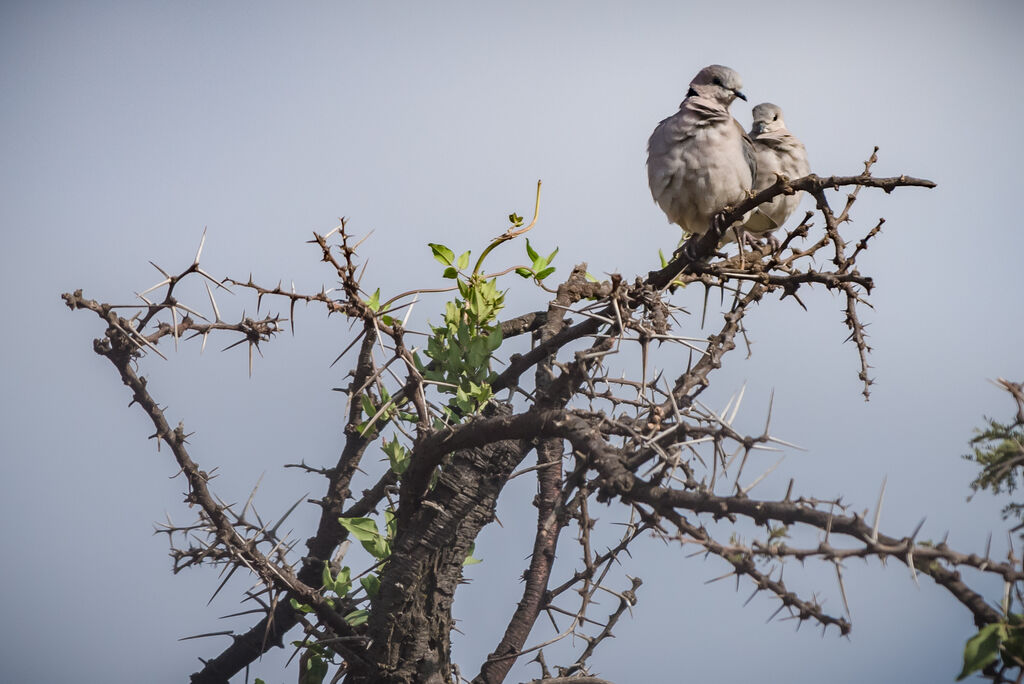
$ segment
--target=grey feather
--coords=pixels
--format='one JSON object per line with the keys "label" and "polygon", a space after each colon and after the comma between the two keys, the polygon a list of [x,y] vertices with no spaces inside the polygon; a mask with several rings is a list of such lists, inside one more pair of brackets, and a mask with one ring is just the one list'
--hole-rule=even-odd
{"label": "grey feather", "polygon": [[[792,180],[806,176],[810,171],[805,148],[801,141],[788,130],[784,121],[781,108],[771,103],[763,103],[753,107],[753,124],[750,132],[757,164],[753,189],[756,193],[774,184],[780,175]],[[752,233],[766,233],[782,226],[800,203],[802,192],[791,195],[780,194],[770,202],[759,207],[750,215],[744,225],[745,230]]]}
{"label": "grey feather", "polygon": [[703,234],[709,229],[713,216],[726,207],[734,205],[745,199],[753,184],[756,166],[755,154],[750,140],[729,112],[728,107],[736,98],[747,99],[741,91],[742,83],[738,74],[727,66],[711,65],[701,70],[690,83],[690,88],[677,113],[660,122],[649,139],[647,166],[649,184],[653,198],[669,219],[689,233]]}

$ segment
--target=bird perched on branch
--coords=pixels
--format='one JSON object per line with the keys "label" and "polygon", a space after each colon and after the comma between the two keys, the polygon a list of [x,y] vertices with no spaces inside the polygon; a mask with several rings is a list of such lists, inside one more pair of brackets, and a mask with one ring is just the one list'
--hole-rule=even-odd
{"label": "bird perched on branch", "polygon": [[[752,108],[753,122],[750,133],[756,157],[756,169],[753,192],[757,193],[774,184],[780,174],[791,180],[807,176],[810,172],[805,146],[787,129],[781,108],[771,103],[763,103]],[[750,214],[743,227],[747,233],[756,234],[768,233],[783,225],[799,204],[802,192],[791,194],[780,194],[769,203],[761,205]],[[777,243],[773,235],[768,239]]]}
{"label": "bird perched on branch", "polygon": [[752,143],[740,125],[729,112],[729,107],[736,98],[747,100],[741,90],[742,82],[738,73],[726,66],[712,65],[704,68],[693,79],[677,113],[660,122],[649,139],[647,169],[652,196],[671,222],[681,226],[687,233],[703,234],[708,230],[715,215],[727,206],[734,206],[747,197],[752,187],[756,169]]}

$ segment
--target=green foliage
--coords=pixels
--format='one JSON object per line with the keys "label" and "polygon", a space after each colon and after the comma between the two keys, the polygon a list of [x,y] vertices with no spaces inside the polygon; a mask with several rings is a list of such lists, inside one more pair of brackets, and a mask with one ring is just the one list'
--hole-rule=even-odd
{"label": "green foliage", "polygon": [[555,272],[555,268],[548,265],[558,253],[559,247],[546,257],[541,256],[530,244],[528,237],[526,240],[526,247],[527,255],[531,261],[530,268],[522,267],[516,269],[516,273],[525,278],[532,278],[539,282]]}
{"label": "green foliage", "polygon": [[328,661],[315,654],[311,654],[307,651],[307,655],[300,673],[299,684],[321,684],[328,673]]}
{"label": "green foliage", "polygon": [[351,518],[339,517],[339,523],[354,536],[373,557],[379,560],[385,560],[390,556],[391,550],[388,538],[381,534],[378,530],[376,523],[373,519],[364,517],[355,517]]}
{"label": "green foliage", "polygon": [[325,591],[332,591],[340,597],[346,596],[349,592],[351,588],[351,572],[349,567],[344,567],[340,569],[336,577],[332,577],[332,575],[329,564],[325,560],[322,574],[322,585]]}
{"label": "green foliage", "polygon": [[[395,522],[393,513],[389,510],[385,512],[386,537],[379,532],[375,522],[368,518],[340,518],[339,522],[378,560],[385,560],[391,554],[390,541],[395,535]],[[326,676],[330,665],[334,663],[334,652],[320,644],[296,641],[293,645],[305,649],[300,664],[300,683],[311,684],[321,684]],[[349,566],[342,567],[336,574],[331,571],[330,564],[325,560],[322,571],[322,590],[325,596],[324,600],[332,609],[336,609],[336,601],[325,594],[332,593],[339,599],[344,598],[352,599],[353,582]],[[370,574],[359,579],[360,585],[367,594],[361,601],[374,598],[379,594],[380,582],[378,575]],[[368,621],[369,609],[358,608],[345,614],[343,619],[353,627],[359,627]],[[306,614],[314,612],[312,607],[291,597],[290,604],[294,610]]]}
{"label": "green foliage", "polygon": [[[493,396],[490,385],[497,376],[491,369],[491,357],[503,341],[496,314],[504,307],[505,293],[498,289],[497,278],[488,278],[480,274],[483,263],[490,251],[510,237],[506,234],[492,242],[484,251],[471,272],[467,273],[471,252],[467,251],[456,257],[454,251],[445,245],[428,243],[435,259],[444,266],[442,277],[455,280],[459,297],[446,303],[442,324],[432,327],[424,354],[433,362],[429,365],[414,357],[420,371],[428,381],[434,382],[441,393],[452,395],[446,417],[449,421],[458,422],[461,417],[479,412]],[[558,248],[545,257],[540,255],[526,239],[526,250],[532,266],[516,268],[516,273],[539,283],[556,270],[549,264],[559,252]],[[523,225],[523,218],[514,213],[508,217],[514,229]]]}
{"label": "green foliage", "polygon": [[403,474],[409,465],[410,453],[400,442],[397,434],[393,434],[392,441],[383,440],[382,445],[382,449],[388,457],[390,465],[392,471],[399,476]]}
{"label": "green foliage", "polygon": [[369,611],[365,609],[358,609],[347,614],[344,619],[353,627],[357,627],[366,623],[369,615]]}
{"label": "green foliage", "polygon": [[327,648],[314,643],[309,643],[302,641],[293,641],[292,644],[298,648],[306,648],[300,660],[299,684],[322,684],[328,673],[329,666],[334,664],[334,653]]}
{"label": "green foliage", "polygon": [[[1005,424],[986,418],[988,426],[982,430],[976,430],[976,434],[970,441],[973,453],[965,455],[964,459],[977,463],[981,468],[981,472],[970,485],[975,491],[990,490],[993,494],[1012,493],[1020,486],[1020,479],[1024,462],[1024,425],[1017,423]],[[1015,515],[1019,518],[1024,517],[1024,503],[1010,503],[1003,508],[1003,518]]]}
{"label": "green foliage", "polygon": [[360,578],[360,582],[367,594],[371,599],[376,598],[379,593],[380,585],[380,581],[378,575],[372,574],[367,576]]}
{"label": "green foliage", "polygon": [[368,394],[361,395],[360,400],[361,408],[367,419],[357,425],[360,435],[371,435],[376,433],[378,426],[382,426],[391,420],[397,418],[412,423],[416,423],[416,416],[400,409],[409,402],[404,398],[399,402],[394,402],[387,389],[381,386],[380,391],[380,406],[374,405],[374,399]]}
{"label": "green foliage", "polygon": [[[479,412],[493,397],[491,383],[498,377],[491,369],[492,356],[504,342],[497,316],[505,304],[505,292],[499,289],[497,278],[483,275],[481,270],[486,257],[496,247],[517,235],[512,229],[523,227],[524,219],[513,213],[508,217],[513,228],[488,244],[470,272],[471,250],[459,254],[443,244],[428,243],[433,257],[443,268],[442,278],[455,281],[456,297],[445,304],[441,323],[431,326],[431,333],[422,352],[428,362],[413,353],[413,360],[425,379],[440,393],[448,396],[448,404],[440,406],[443,417],[435,426],[454,423]],[[396,393],[397,399],[379,381],[358,396],[362,416],[356,427],[362,436],[374,437],[393,421],[414,425],[419,418],[405,409],[410,399]],[[322,571],[322,590],[329,605],[365,605],[379,596],[381,585],[379,574],[368,573],[360,577],[355,588],[351,569],[345,565],[335,575],[326,561]],[[397,525],[394,511],[386,509],[382,529],[374,519],[367,517],[339,517],[339,523],[377,562],[377,570],[390,558]],[[305,649],[301,681],[320,684],[333,655],[330,650],[316,645],[296,642],[297,646]],[[405,431],[401,429],[379,443],[392,471],[400,477],[405,473],[413,456],[411,449],[403,443]],[[527,240],[527,253],[531,261],[530,268],[519,268],[520,274],[539,283],[556,270],[549,264],[558,253],[558,249],[542,257]],[[388,326],[396,322],[384,313],[392,301],[382,303],[379,288],[366,300],[366,304]],[[353,628],[365,624],[369,617],[369,607],[358,607],[345,614],[344,618]],[[303,613],[314,612],[311,607],[291,599],[292,608]],[[473,556],[475,546],[471,546],[463,564],[471,565],[483,562]],[[437,468],[431,475],[430,488],[437,482],[440,472]]]}
{"label": "green foliage", "polygon": [[474,558],[473,554],[475,550],[475,542],[470,547],[469,551],[466,558],[463,563],[463,566],[467,566],[482,563],[482,559]]}
{"label": "green foliage", "polygon": [[435,259],[446,266],[443,277],[455,279],[460,297],[446,303],[442,325],[432,326],[425,354],[433,363],[428,366],[415,356],[419,369],[426,379],[437,384],[440,393],[454,395],[450,405],[460,415],[469,415],[478,412],[491,398],[490,384],[496,376],[490,369],[490,357],[502,342],[500,326],[496,325],[497,314],[504,305],[504,293],[498,290],[496,278],[487,279],[475,272],[466,274],[471,252],[465,252],[456,259],[453,251],[446,246],[430,243]]}
{"label": "green foliage", "polygon": [[[975,430],[975,436],[969,441],[973,452],[963,457],[981,466],[981,472],[971,484],[973,491],[990,490],[993,494],[1012,493],[1018,488],[1024,462],[1024,409],[1020,395],[1020,386],[1000,380],[1000,384],[1014,396],[1019,407],[1014,423],[1005,424],[986,417],[987,428]],[[1010,668],[1024,668],[1024,616],[1010,611],[1010,594],[1006,593],[1002,609],[1006,617],[1001,621],[984,625],[965,644],[962,670],[957,680],[961,680],[1002,660],[1003,665]],[[1011,502],[1002,511],[1004,518],[1015,515],[1019,518],[1024,517],[1024,504]]]}
{"label": "green foliage", "polygon": [[1024,663],[1024,616],[1017,614],[1010,614],[1008,621],[988,624],[984,626],[965,643],[963,667],[956,680],[959,681],[993,664],[1000,658],[1007,667],[1021,667]]}
{"label": "green foliage", "polygon": [[770,547],[782,546],[787,538],[789,537],[789,529],[787,525],[782,525],[775,527],[769,525],[769,533],[768,542]]}
{"label": "green foliage", "polygon": [[446,246],[434,243],[428,243],[428,245],[431,249],[435,259],[439,261],[443,265],[449,266],[454,264],[454,252]]}
{"label": "green foliage", "polygon": [[[660,265],[661,268],[665,268],[670,262],[670,260],[666,258],[662,250],[659,248],[658,253]],[[676,279],[670,283],[670,286],[675,287],[685,288],[686,284],[680,280]],[[682,241],[679,243],[682,244]]]}
{"label": "green foliage", "polygon": [[313,608],[307,604],[300,603],[295,599],[291,597],[290,602],[291,607],[295,610],[307,614],[313,612]]}
{"label": "green foliage", "polygon": [[371,296],[367,302],[367,306],[375,313],[380,310],[380,289],[378,288]]}

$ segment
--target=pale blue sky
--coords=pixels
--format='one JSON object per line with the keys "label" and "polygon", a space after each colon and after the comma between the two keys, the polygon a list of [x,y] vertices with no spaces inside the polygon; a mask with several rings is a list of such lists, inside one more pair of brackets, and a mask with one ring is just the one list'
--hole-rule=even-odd
{"label": "pale blue sky", "polygon": [[[863,194],[853,213],[860,231],[884,216],[888,222],[861,267],[877,281],[869,323],[876,387],[868,405],[859,396],[855,350],[844,341],[840,300],[824,292],[805,297],[809,313],[790,301],[765,300],[748,320],[755,354],[727,359],[711,398],[720,403],[746,382],[745,426],[757,431],[773,388],[776,433],[809,449],[792,453],[759,493],[777,496],[793,476],[799,493],[843,497],[859,510],[873,508],[882,476],[889,476],[883,528],[904,536],[927,514],[923,534],[981,554],[989,531],[1005,551],[999,503],[984,495],[966,504],[972,469],[958,458],[982,415],[1009,415],[1009,404],[986,378],[1024,378],[1021,256],[1024,242],[1016,222],[1020,175],[1024,9],[1017,3],[792,3],[786,13],[767,3],[641,2],[315,4],[6,2],[0,5],[0,283],[12,325],[0,341],[4,365],[0,441],[4,464],[0,503],[5,543],[0,570],[6,628],[0,639],[0,681],[183,682],[224,640],[177,642],[178,637],[235,626],[215,617],[238,611],[239,580],[205,608],[218,578],[200,570],[172,577],[164,538],[151,535],[164,513],[188,522],[171,458],[146,439],[152,431],[107,363],[90,350],[101,329],[95,316],[66,311],[58,293],[80,287],[91,297],[124,303],[159,279],[147,259],[174,270],[188,265],[205,225],[209,231],[204,262],[211,272],[317,289],[330,278],[305,240],[347,215],[355,232],[377,231],[366,244],[367,281],[392,294],[439,281],[426,242],[477,250],[503,228],[508,212],[529,213],[536,179],[544,179],[541,221],[531,239],[542,248],[560,247],[559,274],[581,260],[595,273],[645,274],[678,236],[649,197],[644,169],[646,139],[656,122],[674,111],[695,71],[709,63],[729,64],[743,76],[750,103],[777,102],[820,174],[856,174],[874,144],[881,147],[876,173],[928,176],[938,189]],[[776,603],[758,598],[743,608],[750,587],[703,583],[725,569],[648,540],[625,571],[645,578],[634,613],[593,661],[596,671],[619,683],[663,681],[951,681],[970,627],[969,614],[926,579],[918,590],[903,565],[852,564],[846,575],[855,628],[849,640],[767,620]],[[222,354],[190,344],[166,362],[150,357],[142,364],[156,396],[193,431],[194,457],[207,468],[220,464],[219,494],[241,500],[264,471],[260,510],[274,517],[306,492],[319,496],[321,481],[279,467],[286,462],[331,463],[339,446],[344,368],[327,366],[349,339],[346,322],[299,309],[298,332],[267,345],[250,381],[243,347]],[[493,646],[518,596],[533,522],[528,477],[506,491],[499,510],[505,528],[487,529],[455,609],[462,622],[455,657],[470,671]],[[786,580],[841,612],[833,571],[788,567]],[[294,681],[278,649],[252,672],[270,682]],[[539,294],[515,284],[511,314],[540,305]],[[293,517],[302,538],[317,511],[305,505]],[[226,315],[254,305],[241,295],[219,302]],[[536,666],[522,666],[509,682],[537,676]],[[740,101],[733,112],[747,126],[750,110]],[[621,510],[601,509],[602,521],[618,520]],[[682,303],[694,307],[699,295],[680,293]]]}

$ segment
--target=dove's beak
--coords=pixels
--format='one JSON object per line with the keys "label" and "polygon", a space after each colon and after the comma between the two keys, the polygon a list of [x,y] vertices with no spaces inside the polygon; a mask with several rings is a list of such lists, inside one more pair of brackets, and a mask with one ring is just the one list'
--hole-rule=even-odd
{"label": "dove's beak", "polygon": [[735,90],[734,92],[735,96],[745,101],[747,101],[747,96],[739,90]]}

